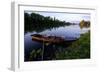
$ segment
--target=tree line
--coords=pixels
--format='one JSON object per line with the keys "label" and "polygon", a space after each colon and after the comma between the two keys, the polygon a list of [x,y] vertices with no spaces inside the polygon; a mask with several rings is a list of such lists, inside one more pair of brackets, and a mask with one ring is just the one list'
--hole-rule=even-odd
{"label": "tree line", "polygon": [[25,32],[30,31],[42,31],[46,29],[53,29],[51,28],[62,26],[69,25],[72,23],[68,22],[67,22],[59,20],[56,18],[55,17],[53,18],[49,16],[45,16],[35,13],[30,13],[32,14],[26,13],[24,13],[24,18],[25,28],[24,26]]}

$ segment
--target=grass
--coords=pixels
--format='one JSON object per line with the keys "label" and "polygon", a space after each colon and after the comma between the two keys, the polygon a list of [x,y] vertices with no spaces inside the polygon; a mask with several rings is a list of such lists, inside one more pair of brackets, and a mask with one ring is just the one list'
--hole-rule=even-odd
{"label": "grass", "polygon": [[90,58],[90,32],[86,33],[80,37],[80,39],[73,43],[71,43],[73,44],[64,50],[66,51],[61,52],[57,52],[56,55],[56,59],[79,59]]}

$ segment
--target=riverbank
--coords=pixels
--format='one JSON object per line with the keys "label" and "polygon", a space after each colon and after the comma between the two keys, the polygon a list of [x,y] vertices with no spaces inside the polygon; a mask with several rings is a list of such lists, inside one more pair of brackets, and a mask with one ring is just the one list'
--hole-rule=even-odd
{"label": "riverbank", "polygon": [[62,52],[61,53],[59,52],[56,53],[56,59],[83,59],[90,58],[90,32],[86,33],[80,37],[81,38],[73,43],[71,44],[73,45],[71,45]]}
{"label": "riverbank", "polygon": [[[72,43],[72,44],[65,48],[58,48],[57,50],[50,52],[51,51],[46,51],[46,50],[45,48],[45,53],[53,53],[51,54],[54,56],[50,57],[52,56],[48,56],[49,59],[47,60],[59,60],[74,59],[89,59],[90,57],[90,32],[88,32],[86,33],[81,35],[81,37],[76,41]],[[48,58],[44,56],[46,55],[46,54],[43,56],[43,51],[41,48],[36,50],[34,49],[30,54],[29,61],[34,61],[32,60],[37,61],[45,60]],[[42,55],[43,57],[44,59],[42,59]]]}

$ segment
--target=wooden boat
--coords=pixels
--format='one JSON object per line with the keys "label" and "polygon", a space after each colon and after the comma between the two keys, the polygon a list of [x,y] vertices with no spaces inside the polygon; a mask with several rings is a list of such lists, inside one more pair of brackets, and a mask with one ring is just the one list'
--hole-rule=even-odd
{"label": "wooden boat", "polygon": [[[64,39],[64,37],[61,36],[44,36],[44,35],[40,35],[40,34],[33,34],[33,35],[31,35],[32,36],[32,39],[33,41],[38,41],[38,42],[47,42],[47,43],[62,43],[62,42],[66,42],[66,40]],[[67,40],[67,41],[71,41],[71,40]],[[73,41],[73,40],[72,41]]]}

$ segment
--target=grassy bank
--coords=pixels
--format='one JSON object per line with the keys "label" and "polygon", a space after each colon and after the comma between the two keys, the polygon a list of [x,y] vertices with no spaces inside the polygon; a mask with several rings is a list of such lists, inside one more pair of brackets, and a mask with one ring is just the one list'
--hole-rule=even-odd
{"label": "grassy bank", "polygon": [[86,33],[80,37],[80,39],[73,43],[72,44],[72,45],[67,48],[62,52],[57,52],[56,55],[56,59],[79,59],[90,58],[90,32],[89,32],[87,33]]}

